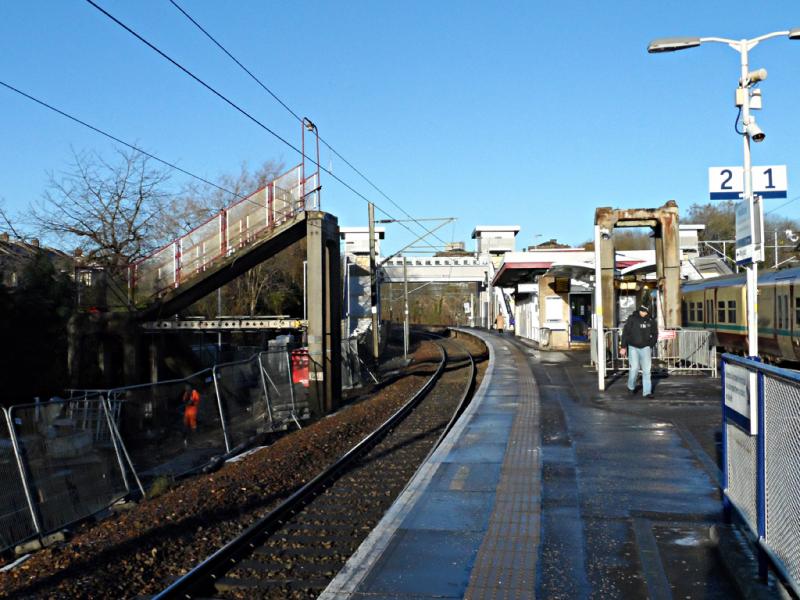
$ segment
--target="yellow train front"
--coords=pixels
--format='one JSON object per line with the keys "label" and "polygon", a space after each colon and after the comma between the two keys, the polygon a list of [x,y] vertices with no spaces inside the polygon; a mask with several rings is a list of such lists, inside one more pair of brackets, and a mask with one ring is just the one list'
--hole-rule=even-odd
{"label": "yellow train front", "polygon": [[[716,333],[719,349],[740,354],[747,354],[747,320],[745,275],[741,274],[711,279],[689,282],[682,285],[682,319],[685,328],[705,329]],[[759,272],[757,309],[759,337],[759,353],[763,360],[771,362],[800,361],[800,267],[780,270]]]}

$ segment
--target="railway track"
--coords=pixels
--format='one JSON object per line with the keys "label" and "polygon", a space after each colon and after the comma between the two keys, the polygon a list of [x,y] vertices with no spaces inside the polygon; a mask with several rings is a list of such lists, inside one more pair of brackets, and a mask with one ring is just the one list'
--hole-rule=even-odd
{"label": "railway track", "polygon": [[305,485],[271,512],[160,593],[154,598],[315,598],[321,593],[377,523],[419,466],[444,436],[467,403],[475,383],[476,370],[473,358],[465,346],[453,339],[438,339],[442,359],[425,385],[394,415],[336,462]]}

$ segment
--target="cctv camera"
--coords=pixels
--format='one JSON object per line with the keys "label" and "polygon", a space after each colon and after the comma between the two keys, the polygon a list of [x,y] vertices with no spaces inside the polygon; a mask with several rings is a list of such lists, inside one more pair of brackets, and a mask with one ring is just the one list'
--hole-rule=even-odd
{"label": "cctv camera", "polygon": [[601,228],[600,230],[601,238],[604,240],[609,240],[611,237],[611,233],[609,229],[607,228]]}
{"label": "cctv camera", "polygon": [[754,119],[752,119],[747,125],[745,129],[748,136],[756,143],[761,142],[765,139],[765,134],[760,128],[757,124]]}
{"label": "cctv camera", "polygon": [[794,233],[792,229],[787,229],[786,231],[785,229],[785,234],[789,241],[793,243],[800,241],[800,236]]}

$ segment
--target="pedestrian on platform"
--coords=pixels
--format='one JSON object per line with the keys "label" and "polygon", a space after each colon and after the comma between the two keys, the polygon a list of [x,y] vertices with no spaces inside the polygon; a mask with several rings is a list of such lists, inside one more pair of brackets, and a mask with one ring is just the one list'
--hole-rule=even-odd
{"label": "pedestrian on platform", "polygon": [[650,315],[648,305],[642,304],[636,313],[630,316],[626,322],[622,332],[620,354],[623,358],[627,354],[629,358],[629,373],[627,385],[629,391],[632,395],[636,393],[636,380],[640,368],[642,373],[643,396],[647,398],[652,397],[651,368],[652,349],[656,344],[658,337],[658,328],[656,322]]}
{"label": "pedestrian on platform", "polygon": [[505,319],[503,313],[497,313],[495,320],[495,327],[498,332],[502,335],[505,327]]}
{"label": "pedestrian on platform", "polygon": [[183,419],[184,427],[184,445],[188,446],[189,437],[194,434],[197,428],[197,417],[200,400],[200,395],[197,389],[186,384],[182,399],[184,408],[184,415]]}

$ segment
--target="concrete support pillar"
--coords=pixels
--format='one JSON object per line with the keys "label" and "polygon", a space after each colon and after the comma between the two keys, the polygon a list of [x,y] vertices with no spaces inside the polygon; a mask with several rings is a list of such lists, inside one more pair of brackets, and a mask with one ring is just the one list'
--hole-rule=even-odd
{"label": "concrete support pillar", "polygon": [[616,296],[614,284],[615,266],[615,249],[613,239],[610,232],[613,232],[613,225],[610,227],[601,227],[600,246],[601,285],[603,314],[603,328],[612,328],[616,326],[616,319],[617,309]]}
{"label": "concrete support pillar", "polygon": [[663,300],[662,307],[666,328],[676,328],[681,326],[680,293],[680,246],[678,208],[674,201],[668,201],[660,211],[660,222],[662,255],[659,262],[663,264],[663,274],[659,274],[659,279],[662,283],[661,292]]}
{"label": "concrete support pillar", "polygon": [[308,328],[307,333],[309,357],[310,407],[316,418],[338,408],[341,396],[341,283],[338,221],[333,215],[320,212],[307,212],[307,285],[306,289]]}

